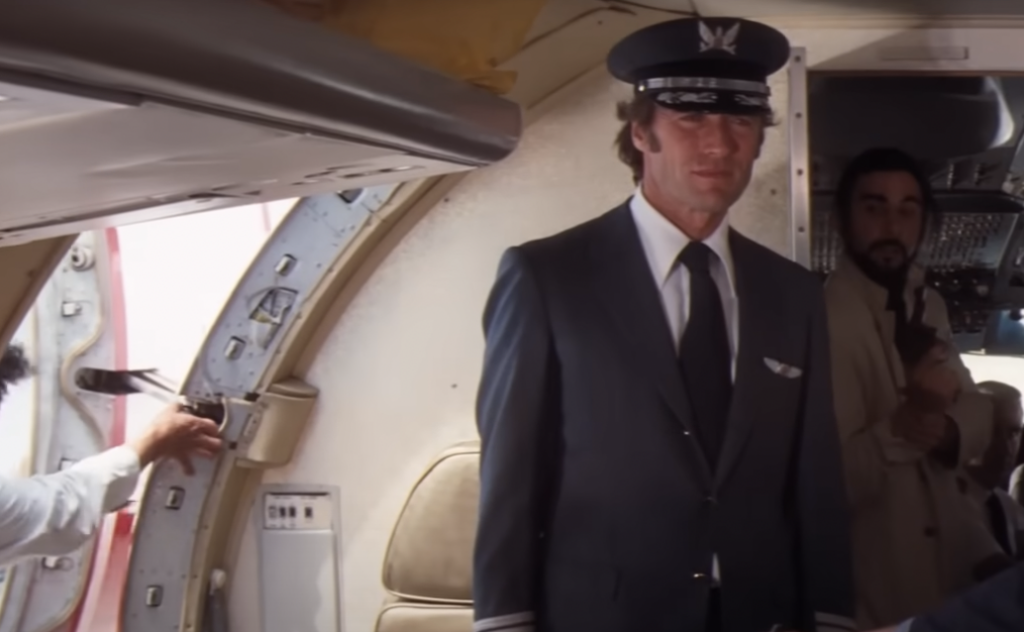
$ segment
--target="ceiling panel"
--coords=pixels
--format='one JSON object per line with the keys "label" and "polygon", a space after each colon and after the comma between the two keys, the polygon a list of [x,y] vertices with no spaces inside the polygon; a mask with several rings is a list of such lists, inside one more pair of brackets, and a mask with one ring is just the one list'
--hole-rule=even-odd
{"label": "ceiling panel", "polygon": [[975,16],[1024,15],[1024,3],[1019,0],[973,0],[969,3],[961,0],[694,0],[644,0],[635,3],[666,10],[691,11],[694,4],[701,15],[712,16],[764,17],[769,16],[851,16],[910,15],[945,16],[970,15]]}
{"label": "ceiling panel", "polygon": [[0,173],[0,246],[121,223],[312,194],[424,178],[490,164],[507,156],[517,145],[522,128],[521,107],[491,93],[377,50],[366,43],[293,18],[265,4],[169,0],[93,0],[86,4],[47,0],[5,0],[4,16],[0,23],[0,161],[6,166]]}

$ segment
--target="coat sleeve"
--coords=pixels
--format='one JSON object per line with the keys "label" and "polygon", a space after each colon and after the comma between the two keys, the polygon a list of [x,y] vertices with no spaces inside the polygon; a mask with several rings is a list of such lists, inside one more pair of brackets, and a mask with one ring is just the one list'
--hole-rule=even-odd
{"label": "coat sleeve", "polygon": [[[984,455],[991,438],[991,424],[994,412],[992,400],[978,390],[969,370],[963,362],[959,353],[954,351],[950,357],[950,363],[959,376],[963,391],[957,403],[949,410],[948,415],[956,424],[959,431],[959,445],[958,462],[960,466],[965,466],[973,459]],[[952,335],[945,302],[936,294],[937,301],[934,322],[938,335],[952,344]]]}
{"label": "coat sleeve", "polygon": [[915,466],[927,453],[893,434],[891,418],[869,419],[868,403],[874,395],[864,386],[871,378],[870,371],[887,371],[887,367],[871,366],[863,351],[863,342],[847,325],[850,317],[840,297],[835,297],[835,303],[828,306],[829,332],[835,417],[839,431],[848,500],[854,510],[872,502],[884,490],[890,467]]}
{"label": "coat sleeve", "polygon": [[950,600],[938,609],[904,624],[896,630],[915,632],[951,632],[963,630],[973,632],[1007,632],[1024,630],[1024,561],[987,581]]}
{"label": "coat sleeve", "polygon": [[550,330],[540,290],[522,251],[513,247],[504,254],[484,312],[486,348],[477,404],[477,421],[481,442],[480,469],[480,502],[473,568],[474,632],[531,632],[535,626],[540,551],[545,505],[541,492],[544,486],[548,431],[557,420],[557,409],[550,403],[557,394],[551,387],[553,355]]}
{"label": "coat sleeve", "polygon": [[806,380],[804,386],[798,466],[798,483],[800,544],[803,584],[809,612],[813,612],[816,632],[843,632],[856,630],[854,607],[849,511],[841,459],[841,449],[836,427],[832,390],[830,353],[824,297],[819,286],[813,286]]}

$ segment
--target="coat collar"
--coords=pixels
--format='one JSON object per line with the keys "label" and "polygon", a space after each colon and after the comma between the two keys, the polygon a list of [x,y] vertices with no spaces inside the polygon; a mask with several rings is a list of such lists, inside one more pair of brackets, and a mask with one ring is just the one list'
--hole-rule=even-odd
{"label": "coat collar", "polygon": [[[881,342],[887,361],[888,368],[892,382],[899,390],[905,386],[906,378],[902,361],[894,343],[896,330],[895,313],[886,308],[888,300],[887,290],[867,277],[852,259],[842,254],[827,282],[827,293],[848,294],[861,301],[867,306],[872,319],[872,324]],[[914,263],[909,271],[904,293],[904,298],[908,305],[913,305],[914,295],[918,288],[924,287],[927,294],[924,267]],[[925,320],[928,316],[927,297],[925,293]]]}
{"label": "coat collar", "polygon": [[[834,283],[842,285],[852,290],[867,302],[873,313],[877,314],[885,311],[888,298],[887,290],[867,277],[856,263],[844,253],[839,258],[835,269],[830,276],[829,283]],[[904,297],[908,305],[913,305],[914,295],[918,288],[925,287],[925,268],[914,262],[909,270],[904,292]]]}

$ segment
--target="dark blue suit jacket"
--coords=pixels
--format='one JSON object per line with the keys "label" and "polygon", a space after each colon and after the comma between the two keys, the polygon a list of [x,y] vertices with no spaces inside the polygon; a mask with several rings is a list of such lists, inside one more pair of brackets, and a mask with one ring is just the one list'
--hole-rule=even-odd
{"label": "dark blue suit jacket", "polygon": [[932,613],[915,619],[910,627],[911,632],[1024,632],[1024,561],[983,583],[977,586]]}
{"label": "dark blue suit jacket", "polygon": [[[854,630],[847,505],[832,397],[826,318],[821,282],[808,271],[733,231],[729,234],[739,300],[739,347],[733,401],[721,454],[714,469],[695,441],[688,394],[680,375],[670,330],[628,204],[560,234],[508,250],[485,310],[486,351],[478,403],[481,450],[479,527],[475,544],[473,591],[476,632],[675,632],[705,629],[714,554],[719,556],[724,632],[766,631],[776,624],[809,632]],[[803,369],[794,376],[774,372],[768,359]]]}

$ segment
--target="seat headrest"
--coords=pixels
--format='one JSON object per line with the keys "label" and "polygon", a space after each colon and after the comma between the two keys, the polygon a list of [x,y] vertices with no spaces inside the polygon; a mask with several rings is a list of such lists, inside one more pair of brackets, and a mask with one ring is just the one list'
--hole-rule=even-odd
{"label": "seat headrest", "polygon": [[479,441],[468,441],[453,446],[439,455],[415,484],[396,523],[384,561],[383,582],[386,590],[400,598],[442,604],[471,604],[472,561],[479,499]]}
{"label": "seat headrest", "polygon": [[471,607],[400,603],[387,606],[380,612],[375,632],[473,632],[473,611]]}

